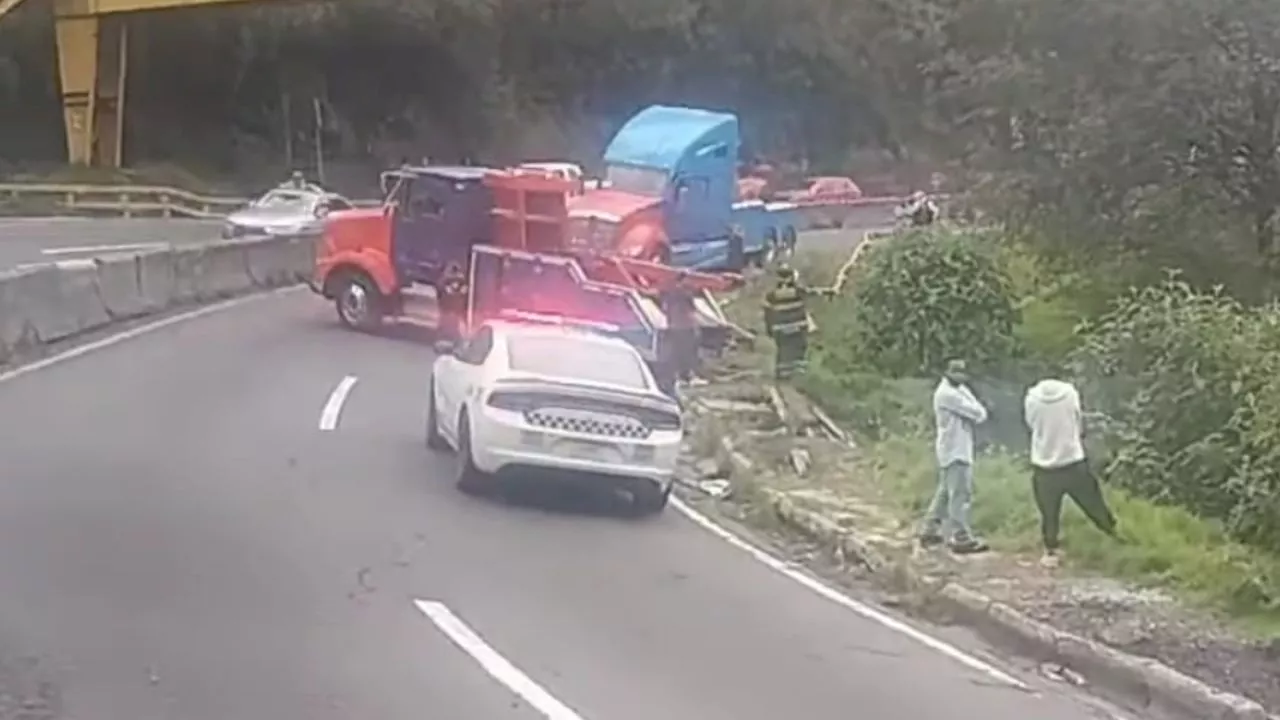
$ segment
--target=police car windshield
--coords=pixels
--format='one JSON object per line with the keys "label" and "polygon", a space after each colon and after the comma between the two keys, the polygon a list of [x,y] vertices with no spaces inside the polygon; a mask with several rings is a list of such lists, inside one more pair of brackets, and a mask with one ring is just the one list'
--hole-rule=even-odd
{"label": "police car windshield", "polygon": [[646,390],[648,383],[640,359],[629,349],[587,338],[564,336],[516,335],[510,337],[508,341],[509,366],[515,371],[568,380],[580,380],[623,387],[636,390]]}
{"label": "police car windshield", "polygon": [[657,169],[615,164],[607,166],[605,179],[610,189],[650,197],[660,197],[664,195],[670,177],[666,171]]}

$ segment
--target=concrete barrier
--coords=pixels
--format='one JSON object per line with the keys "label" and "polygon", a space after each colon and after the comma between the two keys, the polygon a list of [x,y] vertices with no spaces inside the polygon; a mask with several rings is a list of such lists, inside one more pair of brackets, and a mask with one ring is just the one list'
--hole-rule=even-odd
{"label": "concrete barrier", "polygon": [[133,254],[121,254],[0,272],[0,365],[38,352],[44,346],[73,338],[110,325],[188,304],[211,301],[251,291],[295,284],[308,278],[314,265],[315,237],[274,237],[248,240],[218,242]]}

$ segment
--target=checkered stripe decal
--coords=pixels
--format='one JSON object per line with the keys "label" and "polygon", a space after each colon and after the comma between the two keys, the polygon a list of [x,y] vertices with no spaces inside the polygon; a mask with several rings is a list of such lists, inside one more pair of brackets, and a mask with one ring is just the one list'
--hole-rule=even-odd
{"label": "checkered stripe decal", "polygon": [[649,437],[650,429],[637,420],[616,416],[604,416],[591,413],[579,413],[540,409],[526,413],[526,419],[533,425],[550,429],[584,434],[627,439],[643,439]]}

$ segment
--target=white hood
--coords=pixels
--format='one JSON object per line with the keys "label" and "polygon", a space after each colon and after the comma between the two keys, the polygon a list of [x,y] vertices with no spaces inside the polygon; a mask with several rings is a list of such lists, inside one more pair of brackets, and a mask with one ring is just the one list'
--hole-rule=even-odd
{"label": "white hood", "polygon": [[1067,382],[1053,379],[1046,379],[1039,382],[1028,391],[1028,400],[1043,404],[1050,404],[1067,400],[1073,397],[1078,397],[1078,393],[1073,385]]}
{"label": "white hood", "polygon": [[1059,468],[1084,460],[1085,456],[1082,440],[1082,414],[1079,393],[1071,383],[1047,378],[1039,382],[1028,391],[1024,403],[1025,420],[1032,436],[1030,449],[1031,461],[1034,466],[1049,469]]}

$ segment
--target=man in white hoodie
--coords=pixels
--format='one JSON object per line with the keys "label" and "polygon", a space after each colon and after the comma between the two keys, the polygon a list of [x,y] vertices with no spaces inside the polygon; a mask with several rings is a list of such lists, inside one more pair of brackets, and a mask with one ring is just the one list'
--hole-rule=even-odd
{"label": "man in white hoodie", "polygon": [[920,541],[926,547],[948,542],[952,551],[958,554],[984,553],[989,547],[974,536],[969,523],[969,516],[974,488],[974,429],[987,420],[987,411],[968,386],[969,379],[966,364],[961,360],[951,360],[933,396],[936,427],[935,447],[938,466],[938,481],[936,490],[928,511]]}
{"label": "man in white hoodie", "polygon": [[1116,521],[1104,498],[1098,481],[1088,465],[1083,444],[1083,415],[1079,392],[1072,383],[1047,377],[1028,389],[1024,402],[1025,421],[1031,432],[1030,458],[1033,469],[1033,493],[1040,516],[1045,555],[1042,562],[1047,566],[1057,566],[1058,559],[1061,507],[1064,496],[1069,496],[1094,524],[1105,533],[1114,537],[1116,533]]}

